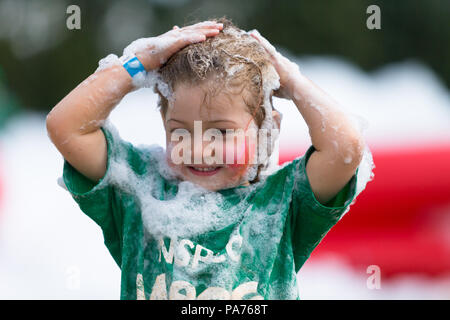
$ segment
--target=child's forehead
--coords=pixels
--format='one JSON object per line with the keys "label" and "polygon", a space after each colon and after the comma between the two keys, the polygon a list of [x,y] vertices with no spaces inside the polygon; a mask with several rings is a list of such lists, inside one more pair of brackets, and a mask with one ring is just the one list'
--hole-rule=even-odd
{"label": "child's forehead", "polygon": [[197,116],[213,117],[223,115],[242,115],[243,112],[247,112],[247,107],[241,94],[234,94],[230,93],[225,90],[220,90],[213,92],[203,85],[194,85],[190,86],[184,85],[179,85],[175,90],[173,98],[169,103],[168,114],[188,117],[192,115]]}

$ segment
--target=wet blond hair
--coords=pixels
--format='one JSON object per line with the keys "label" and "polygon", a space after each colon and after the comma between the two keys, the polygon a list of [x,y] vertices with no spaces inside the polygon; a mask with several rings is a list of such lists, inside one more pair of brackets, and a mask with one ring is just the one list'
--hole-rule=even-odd
{"label": "wet blond hair", "polygon": [[[265,110],[262,106],[264,101],[263,80],[265,73],[269,72],[271,64],[268,54],[258,41],[244,31],[235,26],[227,17],[213,20],[223,24],[223,29],[218,35],[208,38],[202,42],[189,45],[173,55],[158,71],[163,81],[169,86],[170,90],[174,92],[178,84],[198,85],[207,82],[209,98],[222,91],[232,94],[241,94],[249,112],[255,120],[257,125],[260,126],[265,117]],[[159,105],[164,115],[168,107],[168,99],[157,88],[156,90],[160,98]]]}

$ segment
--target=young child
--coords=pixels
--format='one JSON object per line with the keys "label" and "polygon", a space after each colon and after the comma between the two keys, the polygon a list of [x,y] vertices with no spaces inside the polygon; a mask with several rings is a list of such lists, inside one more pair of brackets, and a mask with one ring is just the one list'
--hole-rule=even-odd
{"label": "young child", "polygon": [[[243,32],[224,18],[174,29],[157,37],[137,40],[125,49],[121,59],[111,55],[100,63],[99,69],[67,95],[47,116],[47,129],[51,140],[64,157],[63,181],[80,208],[102,228],[105,244],[121,270],[121,299],[299,299],[296,274],[327,232],[348,210],[351,203],[362,189],[356,175],[366,147],[361,134],[333,100],[304,76],[296,65],[283,56],[256,31]],[[166,151],[160,147],[135,146],[124,141],[106,120],[117,103],[128,93],[141,86],[153,87],[160,97],[159,105],[166,134]],[[274,138],[282,116],[272,107],[272,95],[292,100],[308,125],[312,144],[305,154],[275,171],[269,172]],[[253,140],[248,135],[239,143],[233,135],[231,150],[228,145],[206,152],[211,143],[238,130],[248,133],[250,129],[267,130],[270,138]],[[185,143],[193,135],[194,144],[179,148],[180,136]],[[215,138],[198,141],[198,133]]]}

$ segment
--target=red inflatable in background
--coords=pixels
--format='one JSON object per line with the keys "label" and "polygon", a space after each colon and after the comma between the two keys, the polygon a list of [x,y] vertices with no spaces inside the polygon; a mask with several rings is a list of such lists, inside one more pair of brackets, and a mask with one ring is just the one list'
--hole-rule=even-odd
{"label": "red inflatable in background", "polygon": [[[311,260],[318,259],[330,254],[339,255],[356,268],[365,271],[368,266],[373,265],[379,266],[385,278],[404,273],[438,276],[450,273],[450,145],[428,147],[417,147],[396,151],[385,151],[381,149],[371,149],[375,165],[374,180],[368,183],[366,189],[360,194],[350,210],[327,235],[311,256]],[[296,156],[280,150],[280,163],[291,160]]]}

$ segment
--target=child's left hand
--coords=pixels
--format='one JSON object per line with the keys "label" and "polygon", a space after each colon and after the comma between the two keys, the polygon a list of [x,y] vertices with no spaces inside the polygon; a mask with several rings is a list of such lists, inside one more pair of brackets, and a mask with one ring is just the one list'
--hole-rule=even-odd
{"label": "child's left hand", "polygon": [[295,82],[302,77],[301,73],[297,64],[294,63],[279,53],[271,43],[266,39],[256,30],[253,30],[248,33],[261,43],[261,44],[266,50],[269,54],[271,58],[271,61],[277,72],[280,78],[280,89],[274,92],[274,95],[281,98],[289,99],[294,100],[294,94]]}

